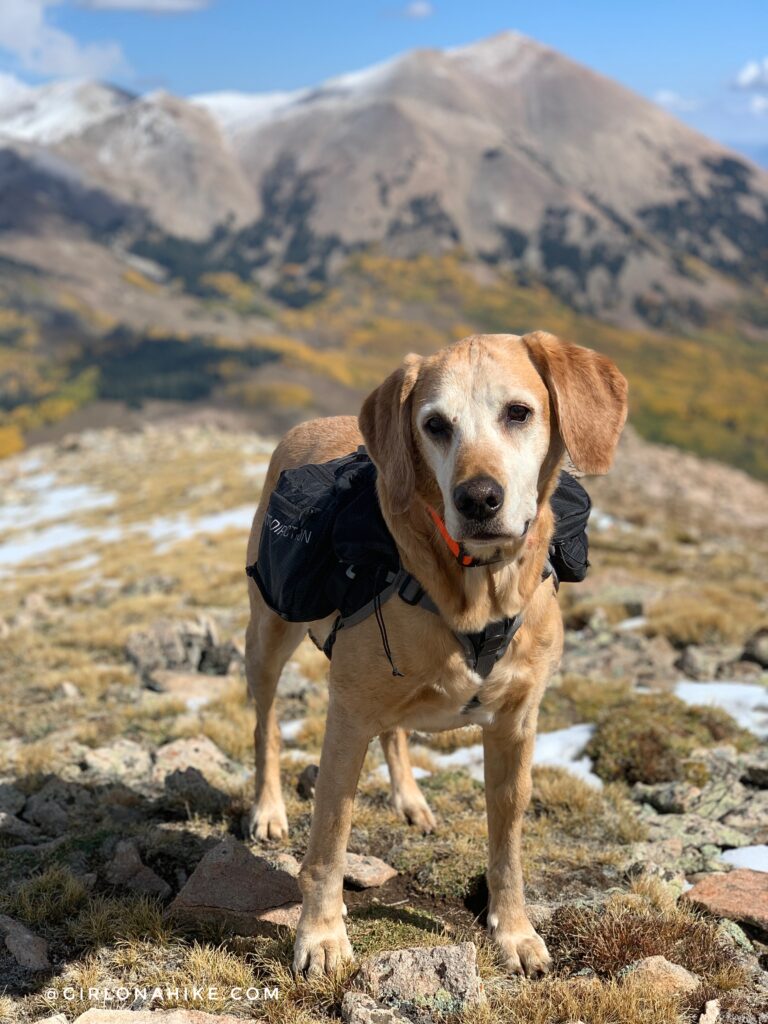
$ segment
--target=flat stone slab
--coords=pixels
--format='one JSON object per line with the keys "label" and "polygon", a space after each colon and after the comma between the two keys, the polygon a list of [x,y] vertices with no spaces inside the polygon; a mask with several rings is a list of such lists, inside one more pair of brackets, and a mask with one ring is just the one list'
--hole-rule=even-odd
{"label": "flat stone slab", "polygon": [[241,843],[231,838],[227,838],[205,854],[181,891],[169,907],[169,913],[176,919],[190,923],[216,923],[239,935],[272,934],[278,926],[296,928],[300,914],[302,895],[296,878],[290,873],[253,854]]}
{"label": "flat stone slab", "polygon": [[154,690],[182,699],[188,708],[195,710],[221,697],[231,682],[228,676],[214,676],[198,672],[184,672],[169,670],[156,670],[151,675],[151,685]]}
{"label": "flat stone slab", "polygon": [[347,864],[344,876],[344,882],[353,888],[362,889],[381,886],[399,873],[393,867],[377,857],[352,853],[347,853]]}
{"label": "flat stone slab", "polygon": [[683,898],[708,910],[715,915],[751,925],[768,933],[768,873],[745,868],[740,868],[724,874],[712,874],[702,879],[687,892]]}
{"label": "flat stone slab", "polygon": [[363,961],[355,979],[355,988],[364,990],[375,999],[396,1007],[414,1006],[450,1014],[485,1000],[483,984],[478,972],[475,943],[462,944],[431,947],[417,947],[380,953]]}
{"label": "flat stone slab", "polygon": [[671,962],[662,956],[654,955],[637,961],[627,966],[622,973],[623,980],[630,976],[635,980],[640,979],[646,982],[649,989],[673,994],[677,993],[685,995],[693,992],[701,985],[701,979],[679,964]]}
{"label": "flat stone slab", "polygon": [[34,971],[40,971],[49,969],[48,946],[45,940],[28,929],[25,925],[6,915],[0,915],[0,933],[4,938],[6,948],[21,967]]}
{"label": "flat stone slab", "polygon": [[341,1008],[342,1020],[347,1024],[410,1024],[409,1019],[399,1013],[396,1009],[384,1007],[369,996],[362,992],[350,991],[345,992]]}

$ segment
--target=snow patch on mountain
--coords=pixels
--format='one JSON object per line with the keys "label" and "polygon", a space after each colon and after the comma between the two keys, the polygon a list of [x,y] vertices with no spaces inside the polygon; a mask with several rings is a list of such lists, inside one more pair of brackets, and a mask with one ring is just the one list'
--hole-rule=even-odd
{"label": "snow patch on mountain", "polygon": [[0,81],[0,135],[18,140],[47,145],[59,143],[69,137],[80,134],[93,125],[106,120],[132,102],[136,97],[115,87],[88,81],[66,80],[34,88],[25,87],[5,93]]}

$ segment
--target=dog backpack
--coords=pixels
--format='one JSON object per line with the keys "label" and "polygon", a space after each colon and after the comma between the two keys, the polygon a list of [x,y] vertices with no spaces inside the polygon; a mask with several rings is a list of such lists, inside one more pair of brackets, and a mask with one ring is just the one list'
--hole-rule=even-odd
{"label": "dog backpack", "polygon": [[[256,563],[245,570],[255,582],[268,606],[288,622],[313,622],[337,613],[350,626],[372,612],[402,584],[401,597],[413,604],[414,582],[401,567],[397,548],[383,518],[376,493],[376,469],[363,446],[354,453],[322,464],[306,465],[282,471],[269,500],[262,529]],[[557,525],[549,553],[549,567],[560,582],[583,581],[588,568],[588,544],[586,528],[591,506],[588,494],[575,479],[563,471],[551,501]]]}

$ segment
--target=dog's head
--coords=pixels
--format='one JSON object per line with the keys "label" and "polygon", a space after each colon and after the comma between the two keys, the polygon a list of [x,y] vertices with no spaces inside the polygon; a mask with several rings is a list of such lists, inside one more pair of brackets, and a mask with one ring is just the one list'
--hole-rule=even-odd
{"label": "dog's head", "polygon": [[406,512],[416,495],[441,510],[449,532],[470,554],[482,557],[497,549],[518,547],[535,517],[546,489],[566,451],[577,469],[590,474],[607,472],[627,413],[627,383],[611,360],[589,349],[565,343],[542,331],[523,336],[485,335],[470,337],[427,358],[413,355],[365,400],[360,415],[360,427],[370,454],[381,475],[391,512]]}

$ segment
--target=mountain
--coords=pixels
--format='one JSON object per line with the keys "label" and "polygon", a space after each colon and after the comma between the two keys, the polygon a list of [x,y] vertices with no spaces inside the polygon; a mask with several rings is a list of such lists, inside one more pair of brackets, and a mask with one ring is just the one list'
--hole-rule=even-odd
{"label": "mountain", "polygon": [[[375,244],[398,257],[459,247],[488,263],[513,266],[524,278],[542,282],[576,308],[627,323],[692,322],[703,309],[738,301],[741,289],[765,282],[768,245],[768,175],[737,155],[692,131],[660,108],[533,40],[508,33],[450,51],[416,51],[310,89],[262,95],[213,94],[186,101],[160,92],[141,97],[95,83],[58,83],[0,98],[0,145],[38,167],[40,150],[58,160],[45,168],[66,194],[74,179],[102,207],[108,199],[122,210],[107,239],[130,226],[128,248],[152,235],[154,250],[168,248],[168,238],[215,243],[215,255],[197,254],[212,267],[222,257],[241,272],[271,275],[282,264],[298,265],[311,278],[326,280],[349,253]],[[49,216],[60,214],[55,197],[48,207]]]}
{"label": "mountain", "polygon": [[309,89],[263,94],[216,93],[185,99],[160,92],[138,95],[97,82],[59,82],[34,88],[0,75],[0,454],[96,398],[122,402],[207,400],[258,410],[258,429],[278,429],[313,412],[350,411],[406,350],[428,351],[471,331],[518,331],[542,326],[603,349],[620,361],[632,384],[634,420],[647,437],[687,446],[766,476],[764,397],[759,386],[768,350],[768,172],[688,128],[664,110],[534,40],[507,33],[459,49],[415,51]]}

